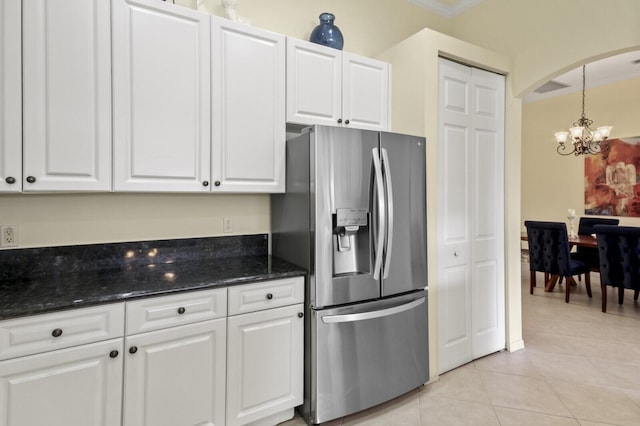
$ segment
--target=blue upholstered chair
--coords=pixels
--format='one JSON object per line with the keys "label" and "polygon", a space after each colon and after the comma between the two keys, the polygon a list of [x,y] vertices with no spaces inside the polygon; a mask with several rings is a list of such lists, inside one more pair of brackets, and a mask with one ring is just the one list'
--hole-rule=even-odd
{"label": "blue upholstered chair", "polygon": [[[581,217],[579,222],[578,231],[578,235],[590,235],[595,233],[594,226],[597,225],[619,225],[619,219],[586,217]],[[600,267],[598,248],[594,248],[578,246],[576,249],[576,253],[575,258],[583,261],[589,264],[592,271],[598,271]]]}
{"label": "blue upholstered chair", "polygon": [[[533,294],[533,289],[536,285],[536,272],[544,272],[545,276],[545,291],[551,291],[555,285],[559,277],[564,277],[566,281],[565,286],[565,302],[569,302],[571,283],[575,283],[571,276],[585,273],[585,284],[588,296],[592,297],[590,282],[590,266],[585,262],[573,258],[571,253],[566,226],[564,222],[525,221],[529,249],[530,271],[531,275],[530,294]],[[547,276],[550,280],[546,281]]]}
{"label": "blue upholstered chair", "polygon": [[596,225],[595,229],[598,245],[602,294],[602,312],[606,312],[606,285],[618,287],[618,303],[622,306],[624,295],[624,289],[634,289],[634,300],[637,301],[640,291],[640,228],[636,227],[601,225]]}

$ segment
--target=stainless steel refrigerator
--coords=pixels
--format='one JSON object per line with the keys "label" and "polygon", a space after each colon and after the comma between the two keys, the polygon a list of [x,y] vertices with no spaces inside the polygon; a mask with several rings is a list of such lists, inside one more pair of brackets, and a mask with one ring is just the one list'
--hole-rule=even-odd
{"label": "stainless steel refrigerator", "polygon": [[286,194],[271,195],[272,254],[307,268],[305,335],[305,392],[302,412],[307,422],[317,424],[350,414],[387,401],[424,384],[428,379],[427,288],[425,139],[420,137],[381,132],[322,126],[314,126],[298,137],[287,142],[287,173]]}

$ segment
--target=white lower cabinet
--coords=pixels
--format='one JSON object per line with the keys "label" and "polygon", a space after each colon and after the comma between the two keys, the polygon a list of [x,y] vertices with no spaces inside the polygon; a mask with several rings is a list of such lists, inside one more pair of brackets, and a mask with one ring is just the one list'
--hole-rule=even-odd
{"label": "white lower cabinet", "polygon": [[292,417],[294,407],[302,403],[303,375],[303,321],[304,278],[298,277],[234,286],[226,288],[188,292],[133,301],[0,321],[0,426],[174,426],[273,425]]}
{"label": "white lower cabinet", "polygon": [[293,417],[295,406],[302,404],[303,390],[303,344],[304,322],[303,314],[304,282],[302,276],[230,287],[228,293],[227,374],[227,426],[247,425],[274,425]]}
{"label": "white lower cabinet", "polygon": [[119,426],[121,421],[122,381],[123,368],[122,338],[109,340],[35,355],[0,361],[0,426]]}
{"label": "white lower cabinet", "polygon": [[228,321],[227,376],[227,425],[234,426],[249,424],[275,424],[293,417],[293,408],[302,403],[303,380],[303,304],[289,306],[229,317]]}
{"label": "white lower cabinet", "polygon": [[123,426],[223,426],[225,419],[225,370],[226,318],[208,321],[130,336],[125,339],[124,409]]}

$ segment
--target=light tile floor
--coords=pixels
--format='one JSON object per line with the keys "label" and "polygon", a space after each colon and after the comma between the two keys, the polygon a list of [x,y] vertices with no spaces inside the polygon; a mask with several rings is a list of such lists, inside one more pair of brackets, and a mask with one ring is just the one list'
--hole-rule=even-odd
{"label": "light tile floor", "polygon": [[[326,424],[332,426],[368,425],[375,426],[480,425],[580,425],[584,426],[611,425],[640,425],[640,303],[634,303],[632,291],[626,292],[623,306],[617,305],[617,290],[609,288],[607,313],[602,313],[599,274],[591,273],[593,298],[587,297],[583,282],[572,290],[570,304],[564,304],[564,286],[557,287],[552,293],[545,293],[539,283],[533,295],[529,295],[529,278],[528,263],[522,263],[522,302],[524,349],[513,353],[501,352],[482,358],[441,375],[439,380],[382,405]],[[305,421],[297,417],[282,424],[288,426],[303,426]]]}

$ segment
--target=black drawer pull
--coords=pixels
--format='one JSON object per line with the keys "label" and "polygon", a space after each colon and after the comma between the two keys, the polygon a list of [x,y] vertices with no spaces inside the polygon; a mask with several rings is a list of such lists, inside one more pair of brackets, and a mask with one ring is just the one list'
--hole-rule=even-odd
{"label": "black drawer pull", "polygon": [[60,337],[63,333],[62,329],[58,328],[57,328],[52,331],[52,336],[58,338],[56,337]]}
{"label": "black drawer pull", "polygon": [[129,348],[129,353],[131,354],[135,354],[138,350],[139,349],[135,346],[133,346]]}
{"label": "black drawer pull", "polygon": [[303,312],[300,312],[297,314],[299,318],[303,318],[304,314]]}
{"label": "black drawer pull", "polygon": [[36,178],[33,176],[28,176],[26,179],[27,182],[30,183],[34,183],[36,182]]}
{"label": "black drawer pull", "polygon": [[110,357],[112,358],[116,358],[119,354],[120,353],[116,350],[112,350],[109,354]]}
{"label": "black drawer pull", "polygon": [[269,300],[273,299],[273,294],[271,293],[267,293],[266,298]]}
{"label": "black drawer pull", "polygon": [[7,177],[5,180],[7,184],[13,184],[17,181],[16,180],[15,178],[10,176],[11,177]]}
{"label": "black drawer pull", "polygon": [[179,315],[180,314],[181,315],[185,313],[186,311],[187,310],[183,307],[179,307],[177,311]]}

